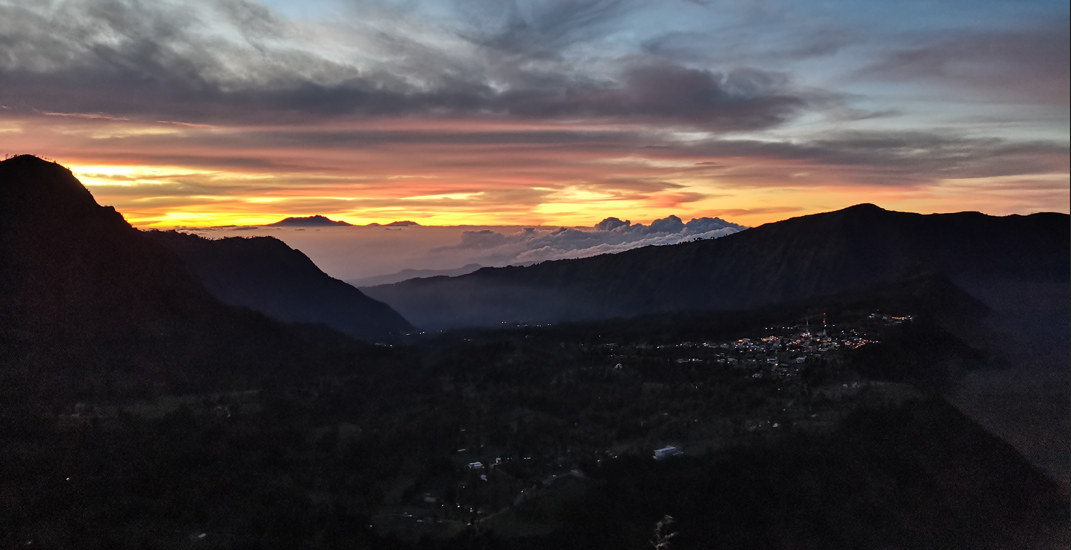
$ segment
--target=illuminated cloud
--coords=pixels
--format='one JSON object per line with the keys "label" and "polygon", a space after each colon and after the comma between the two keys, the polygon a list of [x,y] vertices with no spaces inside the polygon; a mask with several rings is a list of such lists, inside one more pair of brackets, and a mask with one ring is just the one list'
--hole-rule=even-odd
{"label": "illuminated cloud", "polygon": [[600,222],[590,229],[568,228],[526,228],[521,232],[504,233],[488,229],[482,229],[462,232],[458,245],[440,247],[429,251],[424,261],[433,262],[441,258],[452,258],[463,263],[478,263],[485,266],[524,265],[550,260],[586,257],[628,250],[645,246],[674,244],[692,240],[718,238],[746,229],[746,227],[716,218],[693,219],[686,223],[676,216],[655,220],[650,225],[634,224],[630,221],[611,217]]}
{"label": "illuminated cloud", "polygon": [[690,218],[735,214],[734,221],[753,225],[785,216],[871,202],[893,209],[932,211],[979,209],[995,214],[1068,209],[1068,39],[1066,2],[903,3],[649,2],[630,0],[479,1],[438,3],[253,0],[134,1],[56,0],[32,3],[0,1],[0,153],[39,153],[73,167],[102,202],[114,205],[137,225],[263,223],[291,215],[323,214],[357,223],[412,219],[428,224],[585,225],[620,211],[645,222],[676,213]]}

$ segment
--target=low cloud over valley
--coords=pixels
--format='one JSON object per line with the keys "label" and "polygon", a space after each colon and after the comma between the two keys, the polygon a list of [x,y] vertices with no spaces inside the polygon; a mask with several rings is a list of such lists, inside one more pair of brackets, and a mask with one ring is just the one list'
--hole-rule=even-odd
{"label": "low cloud over valley", "polygon": [[686,223],[676,216],[672,215],[645,225],[610,216],[592,228],[526,228],[520,232],[509,234],[487,229],[466,231],[461,234],[461,242],[456,245],[436,248],[429,252],[430,257],[444,256],[459,257],[488,266],[528,264],[551,260],[586,257],[623,251],[644,246],[673,244],[691,240],[717,238],[741,231],[747,227],[715,218],[697,218]]}

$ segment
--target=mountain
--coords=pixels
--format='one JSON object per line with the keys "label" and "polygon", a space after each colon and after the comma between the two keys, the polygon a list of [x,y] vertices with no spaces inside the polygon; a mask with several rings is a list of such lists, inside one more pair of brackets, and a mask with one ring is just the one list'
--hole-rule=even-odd
{"label": "mountain", "polygon": [[227,306],[212,296],[181,258],[147,234],[132,228],[114,208],[99,206],[90,193],[65,167],[30,156],[18,156],[0,163],[0,401],[33,399],[34,394],[48,400],[72,394],[141,392],[163,387],[186,392],[208,379],[217,379],[226,371],[269,375],[306,372],[319,368],[345,368],[372,348],[324,328],[283,324],[248,309]]}
{"label": "mountain", "polygon": [[995,302],[1011,288],[1034,282],[1066,285],[1069,278],[1069,216],[1051,213],[1001,217],[972,213],[922,215],[889,211],[866,203],[839,211],[795,218],[765,225],[717,239],[637,249],[617,254],[572,260],[552,261],[525,267],[485,268],[461,277],[431,277],[363,289],[367,295],[388,303],[417,326],[428,329],[467,326],[499,326],[503,323],[550,323],[701,310],[738,310],[835,294],[930,273],[942,274],[964,289],[989,289],[976,295]]}
{"label": "mountain", "polygon": [[398,227],[419,226],[419,223],[407,220],[401,221],[396,221],[385,224],[375,223],[375,222],[367,224],[367,227]]}
{"label": "mountain", "polygon": [[[721,369],[726,349],[692,342],[756,342],[813,309],[778,305],[733,315],[676,314],[563,326],[440,334],[399,350],[367,345],[322,326],[282,323],[247,308],[226,305],[212,295],[193,266],[203,261],[230,285],[269,271],[284,289],[328,286],[301,254],[272,239],[203,240],[184,234],[138,232],[112,208],[101,207],[68,170],[30,156],[0,162],[0,447],[3,547],[153,548],[197,545],[279,548],[648,548],[655,520],[672,514],[680,547],[759,548],[1067,548],[1067,492],[937,396],[901,382],[973,362],[978,351],[923,319],[896,326],[868,322],[872,304],[890,300],[898,307],[949,299],[967,316],[984,312],[955,285],[971,283],[993,302],[1002,280],[1018,288],[1004,300],[1030,304],[1029,282],[1047,287],[1066,273],[1066,238],[1016,226],[1024,221],[1045,226],[1047,217],[983,219],[971,229],[990,241],[946,249],[931,229],[906,236],[895,220],[883,227],[903,254],[898,271],[836,243],[866,224],[830,229],[823,259],[858,274],[887,268],[892,278],[854,289],[830,318],[855,310],[859,328],[876,337],[864,347],[782,351],[808,354],[803,367],[774,367],[761,359],[775,344],[736,354],[746,364]],[[709,250],[682,245],[637,251],[673,265],[649,264],[640,282],[673,288],[667,273],[688,273]],[[725,253],[698,265],[732,261],[739,271],[772,254],[792,268],[790,249],[734,258]],[[820,281],[813,268],[793,273],[804,290],[846,286]],[[685,455],[654,462],[652,449],[679,444]],[[453,281],[485,273],[539,273],[534,270],[481,270]],[[463,465],[478,460],[496,467],[473,471]],[[614,291],[633,301],[622,279]],[[590,270],[588,261],[555,263]],[[1067,419],[1066,398],[1053,410]],[[1048,413],[1033,424],[1056,424]],[[978,229],[998,222],[1000,232]]]}
{"label": "mountain", "polygon": [[89,191],[65,168],[31,156],[19,156],[0,163],[0,280],[0,311],[6,336],[18,339],[47,339],[90,328],[94,336],[109,338],[124,334],[129,330],[154,330],[147,327],[163,317],[194,317],[215,308],[215,302],[178,258],[131,227],[114,208],[98,206]]}
{"label": "mountain", "polygon": [[322,227],[345,226],[352,226],[348,223],[343,221],[336,221],[320,215],[305,217],[289,217],[274,223],[267,225],[281,227]]}
{"label": "mountain", "polygon": [[196,273],[210,293],[225,303],[247,307],[284,321],[308,323],[323,323],[341,332],[364,339],[375,339],[411,330],[409,323],[387,305],[367,297],[359,290],[322,272],[307,256],[272,237],[234,237],[212,240],[195,235],[173,232],[152,231],[147,234],[151,239],[173,251]]}
{"label": "mountain", "polygon": [[444,276],[451,277],[469,274],[479,269],[484,266],[475,263],[471,263],[459,268],[440,270],[434,270],[428,269],[424,270],[406,269],[395,273],[345,281],[351,285],[357,287],[374,286],[386,284],[390,284],[416,278],[423,278],[439,276]]}

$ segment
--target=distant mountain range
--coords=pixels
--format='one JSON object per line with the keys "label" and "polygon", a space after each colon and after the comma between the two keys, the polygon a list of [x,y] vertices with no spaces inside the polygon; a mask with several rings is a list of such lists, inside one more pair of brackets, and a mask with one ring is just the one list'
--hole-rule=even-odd
{"label": "distant mountain range", "polygon": [[349,226],[353,225],[343,221],[336,221],[320,215],[305,217],[289,217],[274,223],[268,224],[269,226],[284,227],[321,227],[344,226]]}
{"label": "distant mountain range", "polygon": [[888,211],[866,203],[839,211],[802,217],[769,224],[716,239],[665,246],[654,246],[584,259],[552,261],[526,267],[484,268],[464,276],[423,278],[363,289],[367,295],[386,302],[417,326],[427,329],[521,323],[539,324],[701,310],[736,310],[819,297],[917,277],[922,274],[940,274],[983,299],[999,300],[1005,288],[1027,281],[1066,282],[1069,278],[1069,216],[1062,214],[996,217],[975,213],[921,215]]}
{"label": "distant mountain range", "polygon": [[341,332],[364,339],[382,338],[413,329],[409,323],[387,305],[367,297],[359,290],[322,272],[307,256],[272,237],[233,237],[215,240],[172,231],[151,231],[147,236],[175,253],[194,271],[211,294],[226,303],[248,307],[284,321],[325,324]]}
{"label": "distant mountain range", "polygon": [[[315,215],[306,217],[289,217],[279,221],[266,225],[270,227],[296,227],[300,228],[313,227],[330,227],[353,226],[353,224],[339,220],[333,220],[321,215]],[[396,221],[386,224],[372,223],[366,225],[369,227],[393,227],[420,226],[417,222],[405,220],[406,221]]]}
{"label": "distant mountain range", "polygon": [[401,221],[396,221],[385,224],[374,223],[367,224],[368,227],[398,227],[419,226],[419,223],[407,220]]}
{"label": "distant mountain range", "polygon": [[179,233],[136,231],[112,208],[98,206],[90,194],[64,167],[24,155],[1,163],[0,244],[0,316],[2,337],[12,341],[64,338],[97,342],[165,334],[182,324],[192,331],[199,316],[216,322],[236,314],[215,300],[248,307],[282,320],[326,324],[346,333],[372,339],[410,329],[408,321],[421,328],[499,326],[503,323],[553,323],[693,311],[737,310],[812,299],[937,274],[988,303],[1046,299],[1038,291],[1024,292],[1024,288],[1049,289],[1069,280],[1069,216],[1062,214],[996,217],[973,213],[925,215],[893,212],[869,205],[773,223],[716,239],[645,248],[582,259],[551,261],[525,267],[483,268],[461,276],[446,277],[479,268],[474,265],[442,272],[408,270],[387,277],[352,282],[364,286],[395,277],[409,280],[364,288],[364,293],[323,273],[304,255],[273,238],[209,240]]}
{"label": "distant mountain range", "polygon": [[410,279],[443,276],[451,277],[469,274],[483,267],[480,264],[472,263],[459,268],[438,270],[425,269],[421,270],[413,269],[405,269],[396,273],[369,277],[359,279],[347,280],[346,282],[353,286],[358,287],[372,286],[396,283]]}

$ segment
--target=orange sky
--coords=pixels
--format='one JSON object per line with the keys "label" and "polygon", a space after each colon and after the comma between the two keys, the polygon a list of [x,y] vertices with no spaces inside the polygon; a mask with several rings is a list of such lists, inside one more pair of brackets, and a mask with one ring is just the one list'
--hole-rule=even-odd
{"label": "orange sky", "polygon": [[[1004,158],[946,170],[948,178],[928,173],[939,160],[925,159],[920,167],[904,161],[896,150],[867,164],[848,165],[831,162],[824,150],[780,150],[756,139],[721,140],[618,125],[572,125],[460,120],[415,121],[382,119],[305,127],[209,126],[40,114],[6,122],[0,137],[19,139],[20,152],[49,151],[50,157],[71,168],[102,204],[113,205],[135,225],[147,227],[202,226],[269,223],[283,217],[319,214],[357,224],[408,219],[427,225],[558,225],[589,226],[610,215],[643,223],[672,214],[682,217],[717,217],[751,225],[868,202],[890,209],[923,212],[977,210],[993,214],[1026,213],[1044,210],[1068,212],[1069,199],[1065,152],[994,152]],[[1038,165],[1037,173],[990,176],[983,172],[993,164],[1021,161]]]}
{"label": "orange sky", "polygon": [[664,216],[719,217],[748,226],[868,202],[890,209],[928,213],[974,210],[996,215],[1070,210],[1067,1],[1031,0],[856,2],[722,2],[635,2],[572,0],[464,3],[316,0],[181,1],[66,0],[60,9],[54,2],[0,4],[0,33],[8,45],[0,59],[0,153],[43,155],[71,168],[102,204],[113,205],[138,227],[262,224],[290,216],[324,215],[356,224],[410,220],[425,224],[590,226],[609,216],[645,223]]}

